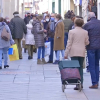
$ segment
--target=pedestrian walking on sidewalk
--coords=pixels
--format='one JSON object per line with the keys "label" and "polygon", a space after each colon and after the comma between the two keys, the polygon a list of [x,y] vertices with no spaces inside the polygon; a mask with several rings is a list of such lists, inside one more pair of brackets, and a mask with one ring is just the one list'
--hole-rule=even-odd
{"label": "pedestrian walking on sidewalk", "polygon": [[32,21],[33,23],[32,19],[29,24],[25,25],[27,26],[27,33],[25,37],[25,44],[27,45],[28,53],[28,57],[29,61],[31,59],[33,59],[33,47],[35,44],[34,36],[31,32],[33,26],[32,25]]}
{"label": "pedestrian walking on sidewalk", "polygon": [[[14,45],[14,40],[12,38],[10,30],[8,25],[4,22],[2,21],[4,21],[3,18],[0,17],[0,69],[2,69],[2,55],[3,53],[4,63],[4,68],[5,68],[9,67],[8,62],[8,53],[7,52],[9,48],[13,43]],[[4,27],[6,30],[10,35],[10,40],[6,41],[1,37],[1,35],[3,31]]]}
{"label": "pedestrian walking on sidewalk", "polygon": [[[33,24],[32,33],[34,34],[35,44],[38,49],[38,55],[37,60],[37,64],[46,64],[46,62],[44,58],[45,56],[45,51],[44,38],[44,32],[48,32],[44,29],[42,29],[43,25],[42,25],[41,21],[43,17],[41,16],[37,16],[36,21],[34,18]],[[41,53],[42,55],[42,60],[41,57]]]}
{"label": "pedestrian walking on sidewalk", "polygon": [[19,17],[19,12],[15,12],[13,13],[14,17],[14,18],[11,19],[10,26],[12,36],[14,40],[17,45],[19,54],[19,59],[22,59],[22,54],[21,41],[23,37],[23,33],[27,34],[25,33],[27,33],[27,28],[23,19]]}
{"label": "pedestrian walking on sidewalk", "polygon": [[49,59],[48,63],[53,63],[53,52],[54,40],[55,26],[55,14],[52,13],[51,16],[50,21],[47,27],[47,36],[48,40],[50,43],[50,47],[51,47]]}
{"label": "pedestrian walking on sidewalk", "polygon": [[54,43],[54,51],[56,51],[56,62],[55,60],[54,64],[58,64],[58,63],[60,59],[60,51],[62,54],[63,59],[64,57],[64,48],[65,50],[64,43],[64,24],[62,18],[60,14],[57,14],[56,17],[55,22],[56,22],[55,26],[55,30]]}
{"label": "pedestrian walking on sidewalk", "polygon": [[92,89],[97,89],[99,84],[99,65],[100,51],[100,20],[97,20],[95,15],[94,12],[89,12],[88,16],[89,22],[88,23],[84,25],[84,29],[88,31],[89,39],[90,43],[87,47],[87,52],[89,64],[89,70],[91,75],[92,85],[93,86],[88,87]]}
{"label": "pedestrian walking on sidewalk", "polygon": [[65,19],[63,20],[64,24],[64,33],[65,31],[64,38],[64,42],[65,48],[66,48],[68,37],[69,28],[72,23],[71,18],[70,11],[68,11],[65,15]]}
{"label": "pedestrian walking on sidewalk", "polygon": [[27,25],[32,18],[30,13],[27,13],[27,17],[24,18],[24,21],[26,25]]}
{"label": "pedestrian walking on sidewalk", "polygon": [[[88,32],[86,30],[82,29],[82,27],[84,23],[83,19],[79,18],[76,18],[75,21],[74,25],[75,23],[75,29],[69,31],[69,35],[67,44],[65,52],[65,59],[69,58],[67,57],[70,56],[72,60],[78,60],[80,65],[79,70],[81,77],[81,82],[83,87],[83,64],[85,56],[85,49],[86,45],[90,44],[89,43],[89,41]],[[78,90],[78,86],[77,85],[74,89],[74,90]]]}

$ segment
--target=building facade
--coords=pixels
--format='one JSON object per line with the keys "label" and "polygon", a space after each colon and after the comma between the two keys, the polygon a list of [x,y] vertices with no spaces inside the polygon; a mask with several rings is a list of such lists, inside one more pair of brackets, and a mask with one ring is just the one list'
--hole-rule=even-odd
{"label": "building facade", "polygon": [[100,0],[98,0],[97,3],[97,11],[98,15],[97,13],[98,16],[99,21],[100,19]]}
{"label": "building facade", "polygon": [[[19,7],[19,0],[0,0],[0,16],[5,18],[7,16],[11,19],[13,16],[13,12],[18,11]],[[9,6],[8,7],[8,5],[9,5]]]}
{"label": "building facade", "polygon": [[90,1],[86,0],[82,0],[82,15],[85,22],[86,24],[87,20],[88,10],[88,2]]}
{"label": "building facade", "polygon": [[[19,11],[20,17],[22,17],[23,18],[25,14],[25,6],[24,8],[25,3],[24,5],[25,0],[0,0],[0,16],[5,18],[7,15],[10,19],[13,18],[13,14],[15,11]],[[30,0],[28,0],[28,1],[29,1]]]}

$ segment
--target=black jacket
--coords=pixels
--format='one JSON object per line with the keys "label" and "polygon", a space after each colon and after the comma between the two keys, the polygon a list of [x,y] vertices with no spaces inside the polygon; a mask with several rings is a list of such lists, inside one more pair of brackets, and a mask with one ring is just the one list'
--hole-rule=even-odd
{"label": "black jacket", "polygon": [[27,28],[23,19],[18,16],[14,17],[12,20],[11,18],[10,26],[11,32],[13,39],[22,39],[23,37],[23,33],[27,34],[25,33],[27,33]]}
{"label": "black jacket", "polygon": [[24,18],[24,21],[26,25],[28,24],[31,19],[31,17],[28,17],[28,16]]}

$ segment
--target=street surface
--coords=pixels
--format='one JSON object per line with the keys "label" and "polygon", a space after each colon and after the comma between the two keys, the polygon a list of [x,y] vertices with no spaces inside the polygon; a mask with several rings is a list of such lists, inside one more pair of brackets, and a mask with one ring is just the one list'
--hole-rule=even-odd
{"label": "street surface", "polygon": [[[84,88],[82,92],[76,91],[72,89],[76,86],[67,86],[67,88],[65,91],[65,93],[62,92],[61,86],[60,74],[59,69],[57,65],[50,64],[42,65],[37,65],[37,54],[34,54],[34,59],[32,60],[28,60],[27,58],[27,54],[23,53],[23,60],[15,61],[9,63],[10,67],[8,69],[4,69],[0,70],[0,100],[100,100],[100,88],[98,89],[91,89],[87,88],[91,85],[91,81],[89,73],[84,74]],[[46,60],[48,60],[48,57],[46,57]]]}

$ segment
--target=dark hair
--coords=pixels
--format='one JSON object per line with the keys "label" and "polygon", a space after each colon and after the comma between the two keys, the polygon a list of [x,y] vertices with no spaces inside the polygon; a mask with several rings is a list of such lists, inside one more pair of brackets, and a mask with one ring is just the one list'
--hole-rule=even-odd
{"label": "dark hair", "polygon": [[36,15],[33,15],[33,17],[36,17]]}
{"label": "dark hair", "polygon": [[76,18],[74,22],[76,26],[81,27],[83,26],[84,22],[84,20],[80,18]]}
{"label": "dark hair", "polygon": [[61,19],[62,19],[61,15],[59,14],[57,14],[56,17],[57,18],[60,20]]}
{"label": "dark hair", "polygon": [[69,9],[68,11],[65,15],[64,17],[67,18],[71,18],[71,16],[75,15],[73,11],[72,10],[70,11]]}
{"label": "dark hair", "polygon": [[40,19],[43,19],[43,16],[41,15],[37,16],[36,19],[40,21]]}
{"label": "dark hair", "polygon": [[80,16],[76,16],[76,18],[80,18],[82,19],[84,18]]}
{"label": "dark hair", "polygon": [[71,19],[77,16],[75,16],[75,15],[71,15]]}
{"label": "dark hair", "polygon": [[17,11],[16,10],[13,14],[13,15],[18,14],[20,13]]}
{"label": "dark hair", "polygon": [[50,17],[50,15],[48,13],[45,17],[46,19],[46,17]]}
{"label": "dark hair", "polygon": [[4,18],[2,17],[0,17],[0,22],[3,22],[4,20]]}

